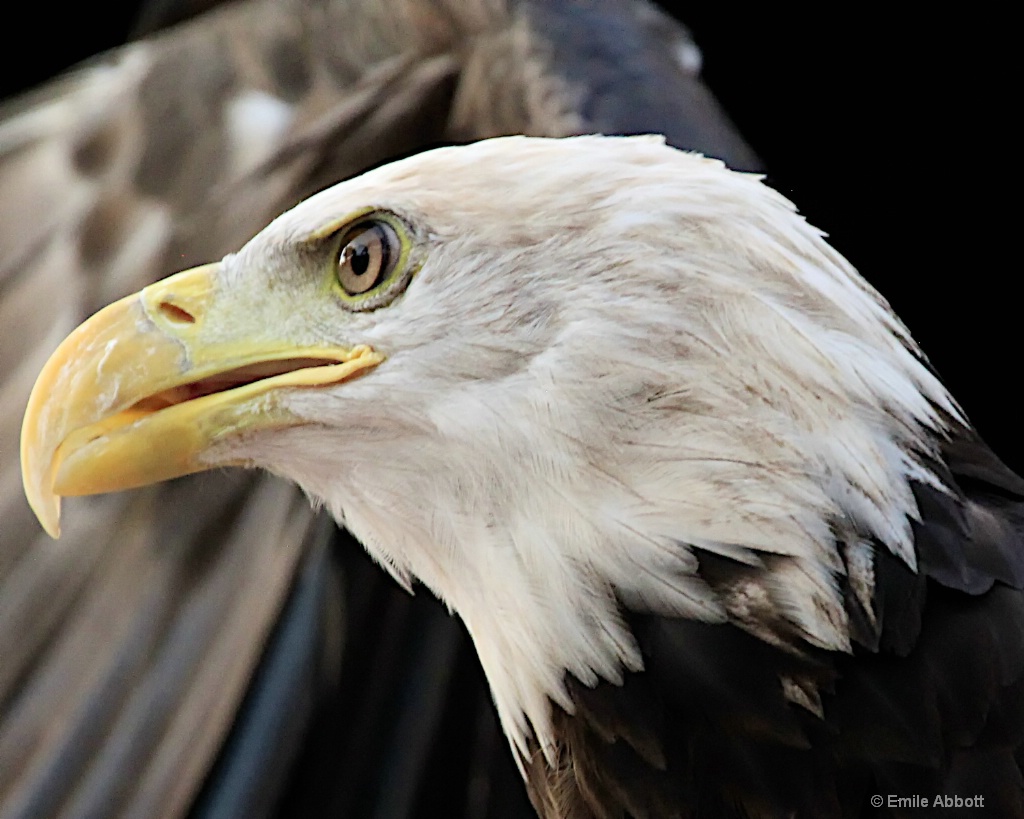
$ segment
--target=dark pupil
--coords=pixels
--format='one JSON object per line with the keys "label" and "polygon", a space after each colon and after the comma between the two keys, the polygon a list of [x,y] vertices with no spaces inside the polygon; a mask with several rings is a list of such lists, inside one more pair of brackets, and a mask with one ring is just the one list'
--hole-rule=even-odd
{"label": "dark pupil", "polygon": [[359,244],[352,249],[349,261],[352,272],[357,276],[361,276],[365,274],[370,264],[370,252],[367,246],[363,244]]}

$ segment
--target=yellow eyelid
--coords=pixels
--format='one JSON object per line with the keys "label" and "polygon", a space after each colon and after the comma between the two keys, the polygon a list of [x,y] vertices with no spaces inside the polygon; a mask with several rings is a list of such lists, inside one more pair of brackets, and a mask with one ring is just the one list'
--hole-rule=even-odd
{"label": "yellow eyelid", "polygon": [[[334,221],[307,237],[307,244],[318,244],[330,240],[332,249],[329,280],[329,290],[349,309],[360,311],[370,311],[386,305],[404,289],[416,269],[410,269],[410,259],[415,248],[408,224],[394,212],[377,207],[368,207],[351,212],[344,217]],[[336,267],[339,253],[344,242],[351,237],[353,231],[372,222],[382,222],[391,227],[399,242],[399,253],[390,272],[376,284],[364,292],[356,294],[347,293],[338,279]]]}

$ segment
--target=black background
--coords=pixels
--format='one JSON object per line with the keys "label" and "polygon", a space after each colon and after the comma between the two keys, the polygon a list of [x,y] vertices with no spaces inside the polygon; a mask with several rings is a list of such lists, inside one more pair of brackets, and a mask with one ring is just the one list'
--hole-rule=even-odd
{"label": "black background", "polygon": [[[895,306],[984,437],[1019,472],[1024,466],[1024,449],[1018,439],[1018,260],[1010,249],[1017,235],[1016,148],[1021,132],[1010,122],[1019,101],[999,32],[1010,24],[988,17],[985,6],[961,7],[949,16],[880,14],[828,3],[815,14],[782,8],[740,9],[726,2],[667,8],[691,28],[704,54],[704,77],[769,170],[769,181],[791,199]],[[21,5],[17,24],[8,8],[0,76],[0,92],[5,96],[36,84],[86,56],[121,43],[129,36],[139,3],[125,0],[103,3]]]}

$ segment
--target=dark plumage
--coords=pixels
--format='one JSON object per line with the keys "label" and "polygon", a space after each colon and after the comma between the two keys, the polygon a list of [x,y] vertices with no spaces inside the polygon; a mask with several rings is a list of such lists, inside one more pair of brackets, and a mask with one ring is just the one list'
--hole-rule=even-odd
{"label": "dark plumage", "polygon": [[[920,484],[914,488],[922,519],[913,526],[920,571],[916,574],[882,548],[875,552],[874,624],[850,592],[846,605],[856,626],[851,656],[810,649],[796,639],[788,646],[771,646],[730,624],[715,625],[639,616],[630,619],[646,655],[646,672],[629,675],[623,687],[603,684],[593,689],[568,681],[578,709],[575,718],[559,711],[559,729],[583,777],[550,780],[540,755],[528,771],[531,786],[546,816],[702,816],[913,817],[921,806],[872,809],[871,795],[982,797],[985,812],[1007,817],[1024,815],[1024,593],[1024,485],[970,429],[963,428],[941,449],[949,494]],[[701,573],[719,587],[750,573],[750,567],[709,554],[701,554]],[[777,683],[780,674],[822,689],[820,700],[801,708],[786,699]]]}

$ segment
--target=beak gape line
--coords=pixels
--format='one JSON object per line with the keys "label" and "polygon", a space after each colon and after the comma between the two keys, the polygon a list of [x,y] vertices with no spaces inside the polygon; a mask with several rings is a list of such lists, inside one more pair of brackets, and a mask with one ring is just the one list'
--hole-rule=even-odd
{"label": "beak gape line", "polygon": [[381,363],[383,357],[366,346],[301,345],[273,334],[271,316],[250,315],[240,318],[223,303],[231,293],[219,287],[220,266],[215,263],[180,273],[106,307],[76,329],[51,356],[33,387],[22,428],[22,471],[26,496],[48,534],[59,535],[60,496],[83,495],[129,489],[220,466],[234,465],[210,456],[211,447],[231,436],[258,429],[289,427],[301,423],[279,400],[282,390],[336,385]]}

